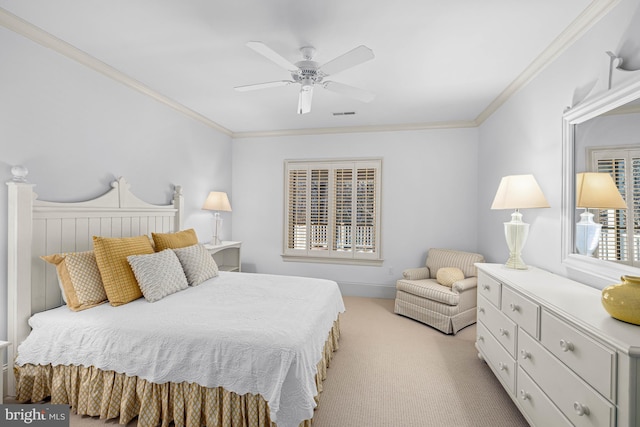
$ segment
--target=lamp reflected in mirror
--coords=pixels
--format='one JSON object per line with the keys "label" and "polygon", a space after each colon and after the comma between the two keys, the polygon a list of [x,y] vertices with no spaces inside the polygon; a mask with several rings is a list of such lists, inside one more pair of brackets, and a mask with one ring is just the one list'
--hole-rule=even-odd
{"label": "lamp reflected in mirror", "polygon": [[598,246],[601,234],[602,224],[594,222],[592,213],[588,209],[626,209],[627,205],[615,184],[610,174],[605,172],[600,173],[592,172],[586,173],[578,173],[576,176],[576,207],[586,209],[580,215],[581,219],[576,225],[576,249],[579,254],[589,256],[593,255]]}

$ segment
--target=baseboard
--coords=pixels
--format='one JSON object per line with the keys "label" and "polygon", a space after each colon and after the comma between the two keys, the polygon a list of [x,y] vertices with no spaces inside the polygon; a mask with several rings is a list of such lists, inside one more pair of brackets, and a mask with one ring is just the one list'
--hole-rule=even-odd
{"label": "baseboard", "polygon": [[338,284],[342,294],[345,296],[356,296],[373,298],[394,299],[396,294],[396,288],[392,285],[382,285],[358,283],[346,282],[339,282]]}

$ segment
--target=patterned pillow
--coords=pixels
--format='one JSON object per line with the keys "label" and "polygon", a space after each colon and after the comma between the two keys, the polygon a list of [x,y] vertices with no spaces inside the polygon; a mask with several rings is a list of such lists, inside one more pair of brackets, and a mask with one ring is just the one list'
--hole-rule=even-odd
{"label": "patterned pillow", "polygon": [[185,248],[173,249],[182,265],[190,286],[195,286],[209,279],[218,275],[218,266],[213,258],[202,244],[196,244]]}
{"label": "patterned pillow", "polygon": [[108,299],[111,305],[118,306],[142,297],[141,291],[134,274],[127,260],[126,256],[155,253],[150,243],[148,236],[143,236],[120,238],[113,238],[94,236],[93,238],[95,255],[97,263]]}
{"label": "patterned pillow", "polygon": [[450,287],[456,282],[460,280],[464,279],[464,274],[461,269],[452,267],[439,268],[436,275],[436,279],[438,283],[444,286]]}
{"label": "patterned pillow", "polygon": [[93,307],[103,303],[107,301],[106,293],[101,278],[93,251],[56,254],[40,257],[44,260],[55,265],[64,300],[69,308],[74,311],[79,311]]}
{"label": "patterned pillow", "polygon": [[173,233],[152,233],[152,237],[155,245],[155,250],[159,252],[166,249],[175,249],[189,246],[199,243],[194,228],[185,230]]}
{"label": "patterned pillow", "polygon": [[183,270],[181,264],[176,255],[170,248],[162,251],[146,255],[136,255],[128,256],[127,259],[132,269],[142,293],[147,301],[152,302],[158,301],[166,296],[187,288],[188,286],[187,279]]}

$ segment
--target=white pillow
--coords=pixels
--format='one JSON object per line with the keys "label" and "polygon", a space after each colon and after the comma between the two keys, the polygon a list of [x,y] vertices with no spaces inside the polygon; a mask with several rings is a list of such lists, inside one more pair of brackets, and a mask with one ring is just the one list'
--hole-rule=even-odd
{"label": "white pillow", "polygon": [[137,255],[131,255],[126,258],[132,269],[142,293],[146,300],[150,302],[158,301],[166,296],[184,289],[188,287],[187,279],[180,263],[175,253],[170,248],[162,251],[151,254]]}
{"label": "white pillow", "polygon": [[179,260],[186,275],[189,285],[195,286],[209,279],[218,275],[218,267],[215,261],[211,255],[201,243],[183,248],[173,249]]}

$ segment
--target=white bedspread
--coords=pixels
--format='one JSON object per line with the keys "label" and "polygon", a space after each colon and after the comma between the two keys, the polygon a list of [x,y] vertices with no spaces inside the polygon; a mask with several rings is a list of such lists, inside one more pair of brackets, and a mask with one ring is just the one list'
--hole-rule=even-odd
{"label": "white bedspread", "polygon": [[339,313],[345,310],[337,283],[327,280],[259,274],[221,272],[219,276],[153,303],[140,299],[117,308],[106,304],[79,312],[72,312],[65,306],[33,315],[29,322],[33,330],[18,350],[17,364],[85,365],[139,377],[155,383],[189,381],[208,387],[221,386],[240,395],[247,393],[260,394],[269,404],[272,419],[281,427],[297,427],[302,420],[312,418],[317,392],[314,378],[328,334]]}

